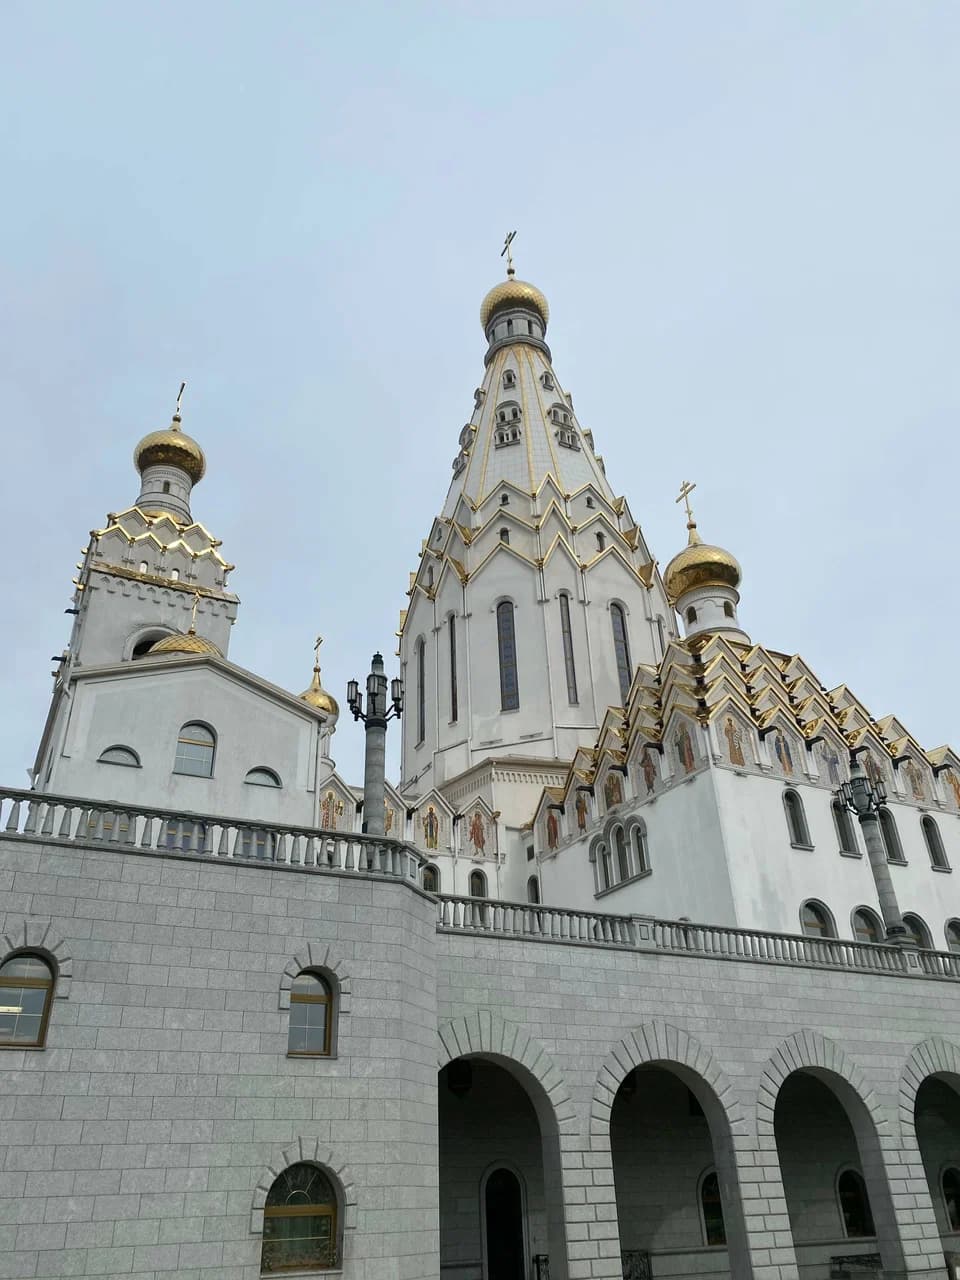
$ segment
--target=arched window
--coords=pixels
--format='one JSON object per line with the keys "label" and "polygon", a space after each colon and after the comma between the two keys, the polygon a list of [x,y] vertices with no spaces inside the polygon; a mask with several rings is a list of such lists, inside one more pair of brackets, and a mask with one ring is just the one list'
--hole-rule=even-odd
{"label": "arched window", "polygon": [[606,545],[604,532],[599,532],[596,534],[597,548],[600,551],[604,550]]}
{"label": "arched window", "polygon": [[613,603],[610,607],[616,665],[622,703],[625,707],[627,701],[632,677],[632,671],[624,609],[619,603]]}
{"label": "arched window", "polygon": [[19,953],[8,957],[0,966],[0,1047],[43,1048],[54,990],[54,974],[46,960],[35,954]]}
{"label": "arched window", "polygon": [[735,615],[733,606],[729,601],[725,601],[723,605],[723,612],[725,617],[730,618],[734,618]]}
{"label": "arched window", "polygon": [[856,835],[850,812],[847,807],[838,800],[834,800],[831,807],[841,853],[860,856],[860,851],[857,844]]}
{"label": "arched window", "polygon": [[487,894],[487,884],[485,874],[479,870],[475,870],[471,872],[469,879],[469,892],[471,897],[478,898],[486,898]]}
{"label": "arched window", "polygon": [[160,629],[154,629],[141,636],[132,649],[130,656],[133,661],[146,656],[157,641],[172,633],[168,630]]}
{"label": "arched window", "polygon": [[139,572],[142,574],[147,574],[148,572],[149,566],[147,561],[141,561],[139,567]]}
{"label": "arched window", "polygon": [[588,494],[585,500],[586,507],[589,509],[594,509],[595,503],[593,497]]}
{"label": "arched window", "polygon": [[636,870],[638,875],[648,870],[650,866],[648,852],[646,827],[642,821],[638,821],[634,826],[631,833]]}
{"label": "arched window", "polygon": [[941,1178],[941,1189],[946,1216],[950,1231],[960,1231],[960,1169],[950,1165],[942,1171]]}
{"label": "arched window", "polygon": [[509,494],[505,493],[501,495],[500,502],[501,507],[509,506]]}
{"label": "arched window", "polygon": [[697,613],[694,607],[691,606],[687,608],[685,615],[687,624],[694,624],[697,620]]}
{"label": "arched window", "polygon": [[450,672],[450,720],[455,723],[458,719],[458,692],[456,622],[455,617],[451,614],[448,621],[449,656]]}
{"label": "arched window", "polygon": [[662,659],[665,655],[666,639],[664,623],[664,619],[658,615],[656,619],[656,623],[658,644],[658,657]]}
{"label": "arched window", "polygon": [[799,794],[791,788],[784,792],[783,799],[784,807],[791,845],[808,848],[812,848],[802,800]]}
{"label": "arched window", "polygon": [[909,935],[916,945],[922,949],[932,949],[932,939],[928,928],[923,920],[917,915],[913,913],[904,913],[902,918]]}
{"label": "arched window", "polygon": [[426,573],[426,584],[428,589],[432,588],[434,584],[434,571],[433,566],[428,566]]}
{"label": "arched window", "polygon": [[440,873],[438,868],[432,864],[428,864],[423,868],[422,875],[422,886],[425,891],[436,894],[440,892]]}
{"label": "arched window", "polygon": [[836,1183],[838,1205],[845,1235],[850,1238],[874,1237],[876,1233],[864,1178],[858,1170],[846,1169],[840,1173]]}
{"label": "arched window", "polygon": [[505,389],[513,388],[516,384],[516,376],[515,371],[511,369],[508,369],[504,371],[502,379],[502,384]]}
{"label": "arched window", "polygon": [[416,659],[417,705],[417,746],[425,740],[425,642],[422,637],[417,640],[415,653]]}
{"label": "arched window", "polygon": [[501,543],[509,545],[510,539],[509,531],[505,526],[499,530],[499,539]]}
{"label": "arched window", "polygon": [[829,912],[823,904],[813,901],[809,901],[802,904],[800,916],[803,935],[813,938],[831,938],[837,935]]}
{"label": "arched window", "polygon": [[331,1051],[334,1002],[330,983],[318,973],[306,969],[298,975],[291,985],[288,1033],[288,1055],[299,1056],[330,1056]]}
{"label": "arched window", "polygon": [[527,897],[529,903],[536,904],[540,904],[540,891],[538,878],[535,876],[528,877],[527,888]]}
{"label": "arched window", "polygon": [[251,769],[246,775],[245,780],[247,784],[278,788],[282,785],[279,775],[273,770],[264,766]]}
{"label": "arched window", "polygon": [[300,1163],[287,1168],[272,1185],[265,1202],[261,1271],[268,1275],[280,1272],[333,1268],[339,1264],[338,1199],[331,1177],[314,1164]]}
{"label": "arched window", "polygon": [[726,1236],[722,1204],[720,1194],[718,1176],[715,1170],[710,1170],[703,1174],[700,1181],[699,1200],[704,1243],[708,1246],[726,1246]]}
{"label": "arched window", "polygon": [[629,861],[626,841],[623,827],[618,825],[614,830],[613,837],[616,851],[618,880],[623,881],[629,878],[630,874]]}
{"label": "arched window", "polygon": [[519,709],[519,695],[516,646],[514,620],[514,604],[510,601],[502,601],[498,604],[496,613],[501,699],[501,709],[506,711]]}
{"label": "arched window", "polygon": [[873,911],[865,907],[861,907],[854,911],[852,919],[855,939],[860,942],[875,944],[884,942],[884,929],[882,923]]}
{"label": "arched window", "polygon": [[189,722],[182,727],[178,739],[173,772],[201,777],[212,777],[213,771],[216,739],[212,730],[206,725],[199,722]]}
{"label": "arched window", "polygon": [[170,579],[173,581],[179,581],[180,577],[180,572],[179,568],[173,568],[170,572]]}
{"label": "arched window", "polygon": [[171,486],[169,481],[162,481],[162,492],[165,494],[169,494],[171,490]]}
{"label": "arched window", "polygon": [[605,890],[611,888],[613,883],[612,860],[610,847],[604,842],[599,849],[600,889]]}
{"label": "arched window", "polygon": [[578,698],[569,601],[569,596],[565,593],[560,593],[559,600],[561,631],[568,697],[568,701],[572,704],[578,703]]}
{"label": "arched window", "polygon": [[902,863],[906,861],[900,840],[895,820],[891,811],[885,806],[879,809],[879,823],[888,861]]}
{"label": "arched window", "polygon": [[104,750],[98,758],[98,762],[137,768],[141,767],[140,759],[136,751],[126,746],[120,745],[115,745]]}
{"label": "arched window", "polygon": [[926,815],[921,818],[921,825],[931,862],[932,867],[942,870],[950,870],[945,849],[938,826],[933,817]]}
{"label": "arched window", "polygon": [[960,920],[952,919],[947,921],[945,928],[945,937],[948,950],[955,953],[960,953]]}

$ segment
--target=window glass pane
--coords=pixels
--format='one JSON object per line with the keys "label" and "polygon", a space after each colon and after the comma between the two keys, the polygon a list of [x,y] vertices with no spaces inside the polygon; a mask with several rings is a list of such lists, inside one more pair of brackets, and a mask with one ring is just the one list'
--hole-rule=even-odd
{"label": "window glass pane", "polygon": [[511,602],[501,602],[497,608],[497,620],[502,710],[513,710],[519,708],[519,695],[514,620],[514,608]]}
{"label": "window glass pane", "polygon": [[950,921],[946,927],[946,932],[947,944],[950,951],[960,952],[960,925],[954,921]]}
{"label": "window glass pane", "polygon": [[858,941],[878,944],[881,940],[881,932],[876,918],[870,913],[866,911],[857,911],[854,916],[855,935]]}
{"label": "window glass pane", "polygon": [[611,611],[615,654],[622,704],[626,706],[631,680],[631,665],[624,613],[622,607],[617,604],[612,604]]}
{"label": "window glass pane", "polygon": [[829,936],[829,926],[825,913],[816,905],[808,903],[804,905],[802,912],[802,918],[803,932],[807,935],[813,937],[824,937]]}
{"label": "window glass pane", "polygon": [[960,1231],[960,1170],[952,1166],[944,1171],[942,1179],[942,1187],[944,1203],[951,1231]]}
{"label": "window glass pane", "polygon": [[0,979],[27,978],[42,981],[48,983],[52,981],[52,974],[50,968],[43,960],[36,956],[27,954],[14,956],[5,961],[0,967]]}
{"label": "window glass pane", "polygon": [[568,701],[572,704],[577,703],[578,698],[569,603],[569,597],[564,594],[559,597],[562,639],[568,697]]}
{"label": "window glass pane", "polygon": [[139,761],[135,752],[128,748],[121,746],[117,746],[106,749],[99,758],[99,762],[103,762],[135,767],[139,765]]}
{"label": "window glass pane", "polygon": [[708,1246],[726,1245],[725,1227],[717,1174],[713,1171],[704,1178],[701,1189],[701,1200],[706,1241]]}
{"label": "window glass pane", "polygon": [[52,972],[44,962],[35,956],[13,956],[0,967],[0,1043],[40,1046],[44,1014],[52,993],[53,981]]}
{"label": "window glass pane", "polygon": [[450,703],[451,707],[450,716],[451,721],[457,721],[458,716],[457,656],[455,619],[452,615],[449,619],[449,650],[450,672]]}
{"label": "window glass pane", "polygon": [[872,1237],[875,1231],[864,1180],[860,1174],[852,1170],[846,1170],[838,1179],[838,1191],[845,1232],[848,1237]]}
{"label": "window glass pane", "polygon": [[290,1009],[288,1051],[296,1053],[309,1053],[321,1055],[327,1053],[327,1039],[328,1005],[326,1001],[311,1001],[297,1002],[292,999]]}

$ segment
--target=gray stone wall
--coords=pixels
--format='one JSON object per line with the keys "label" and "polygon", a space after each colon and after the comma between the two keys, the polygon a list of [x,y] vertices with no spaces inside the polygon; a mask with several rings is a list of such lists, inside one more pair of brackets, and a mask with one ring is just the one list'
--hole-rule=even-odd
{"label": "gray stone wall", "polygon": [[[421,893],[400,882],[203,861],[0,841],[0,927],[5,949],[28,942],[48,950],[63,972],[44,1051],[0,1050],[0,1276],[58,1280],[74,1275],[176,1277],[183,1280],[252,1280],[259,1276],[263,1197],[277,1171],[305,1155],[336,1173],[344,1192],[343,1274],[363,1280],[409,1280],[436,1273],[437,1238],[436,1039],[434,907]],[[323,963],[342,985],[336,1059],[287,1058],[284,1001],[290,975],[303,963]]]}

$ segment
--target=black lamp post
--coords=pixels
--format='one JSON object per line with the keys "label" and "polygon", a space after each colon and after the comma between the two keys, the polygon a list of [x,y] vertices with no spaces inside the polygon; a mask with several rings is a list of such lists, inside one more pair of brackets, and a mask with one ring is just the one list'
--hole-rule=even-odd
{"label": "black lamp post", "polygon": [[375,653],[366,682],[366,710],[357,680],[348,681],[347,692],[348,706],[355,719],[365,723],[365,763],[362,831],[371,835],[384,835],[385,768],[385,750],[386,730],[389,719],[401,717],[403,702],[403,686],[400,678],[394,678],[390,683],[391,708],[387,708],[388,681],[384,673],[384,662],[381,653]]}
{"label": "black lamp post", "polygon": [[879,779],[873,784],[864,772],[857,755],[851,755],[850,780],[841,784],[837,796],[840,803],[856,815],[862,830],[877,890],[887,941],[901,943],[911,941],[903,920],[893,885],[879,819],[879,812],[887,798],[883,782]]}

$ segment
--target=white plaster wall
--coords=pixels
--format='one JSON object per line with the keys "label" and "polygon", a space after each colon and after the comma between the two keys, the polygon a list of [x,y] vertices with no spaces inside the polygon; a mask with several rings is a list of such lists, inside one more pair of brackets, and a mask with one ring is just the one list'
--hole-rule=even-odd
{"label": "white plaster wall", "polygon": [[[86,677],[76,682],[64,746],[55,758],[48,791],[65,795],[108,799],[147,806],[306,825],[314,823],[314,801],[320,721],[304,707],[303,713],[203,662],[168,667],[162,659],[146,659],[112,675]],[[213,778],[202,778],[173,773],[177,739],[182,725],[194,719],[209,724],[218,735]],[[117,744],[132,747],[142,760],[140,770],[97,762],[104,749]],[[282,789],[251,785],[244,782],[248,770],[265,765],[280,774]],[[320,769],[327,776],[331,766],[321,760]]]}

